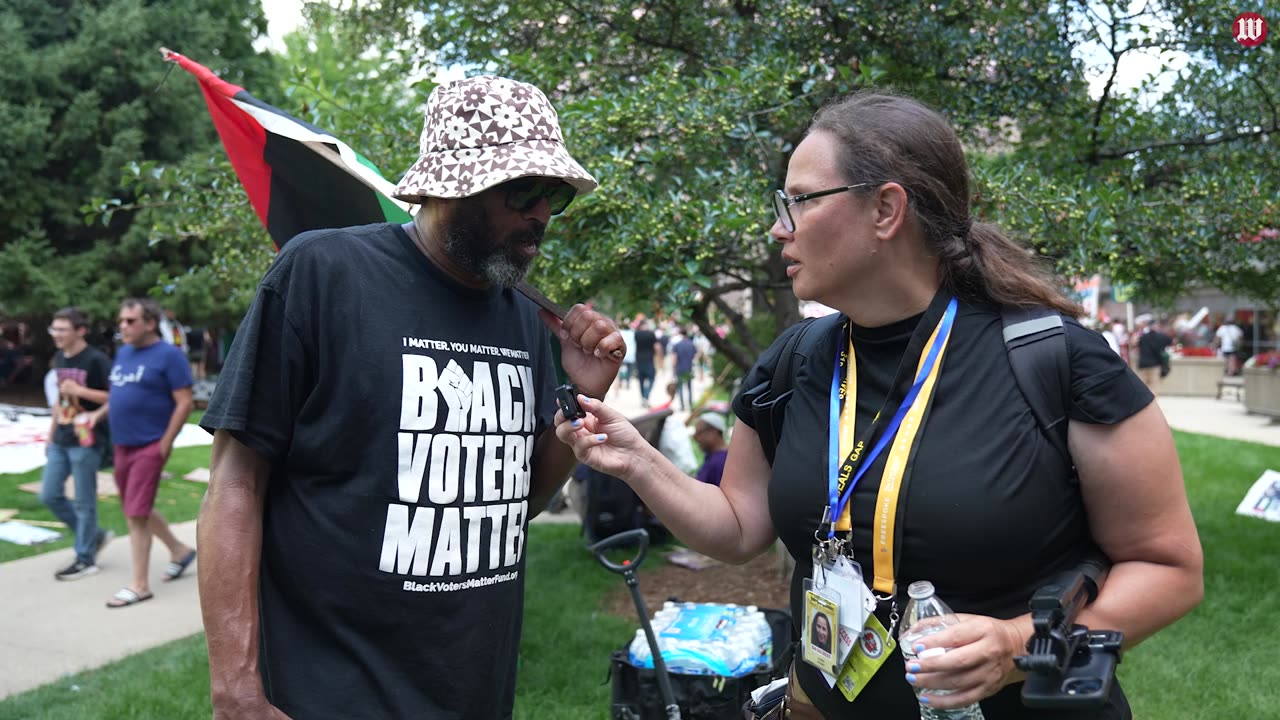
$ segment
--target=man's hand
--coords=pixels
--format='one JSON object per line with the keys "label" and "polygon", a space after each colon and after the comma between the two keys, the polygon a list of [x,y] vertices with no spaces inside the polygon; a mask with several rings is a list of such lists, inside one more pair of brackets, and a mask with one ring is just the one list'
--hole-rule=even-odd
{"label": "man's hand", "polygon": [[163,462],[167,462],[173,450],[173,440],[164,438],[163,438],[158,441]]}
{"label": "man's hand", "polygon": [[59,385],[59,392],[65,396],[79,398],[80,396],[80,391],[83,386],[70,379],[64,379]]}
{"label": "man's hand", "polygon": [[561,339],[561,363],[569,378],[583,394],[593,397],[603,397],[617,376],[626,347],[621,335],[612,321],[600,313],[578,303],[570,309],[562,322],[547,310],[539,310],[539,316],[550,331]]}

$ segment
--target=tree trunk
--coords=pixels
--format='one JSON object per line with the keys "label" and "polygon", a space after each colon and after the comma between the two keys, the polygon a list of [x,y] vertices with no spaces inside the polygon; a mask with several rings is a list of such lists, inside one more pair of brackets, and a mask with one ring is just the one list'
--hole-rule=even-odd
{"label": "tree trunk", "polygon": [[788,328],[800,321],[801,317],[797,298],[791,290],[789,280],[786,274],[786,263],[779,253],[771,253],[767,258],[765,265],[771,287],[767,292],[772,296],[768,307],[775,319],[775,337],[779,336]]}
{"label": "tree trunk", "polygon": [[[754,341],[748,329],[744,318],[721,300],[719,295],[708,292],[693,309],[692,318],[695,324],[713,347],[744,374],[749,370],[762,350]],[[744,339],[743,345],[739,345],[719,336],[710,320],[708,307],[714,302],[718,308],[727,317],[734,329],[734,336]]]}

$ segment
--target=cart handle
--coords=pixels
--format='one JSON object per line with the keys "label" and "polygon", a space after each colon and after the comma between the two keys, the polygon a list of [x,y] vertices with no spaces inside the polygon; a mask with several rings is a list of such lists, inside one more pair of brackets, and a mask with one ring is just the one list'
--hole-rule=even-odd
{"label": "cart handle", "polygon": [[[605,568],[620,574],[636,570],[642,563],[646,555],[649,543],[649,535],[646,529],[638,528],[612,535],[599,541],[588,548]],[[629,545],[637,542],[639,547],[637,554],[631,559],[616,563],[608,559],[605,555],[605,551],[618,546]]]}

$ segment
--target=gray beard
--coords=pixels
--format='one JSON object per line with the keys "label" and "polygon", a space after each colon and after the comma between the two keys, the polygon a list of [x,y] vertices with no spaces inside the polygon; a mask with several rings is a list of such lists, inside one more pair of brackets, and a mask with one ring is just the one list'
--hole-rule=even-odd
{"label": "gray beard", "polygon": [[466,271],[492,285],[507,287],[513,287],[523,280],[527,273],[530,263],[527,259],[512,252],[509,246],[495,247],[479,247],[476,238],[452,228],[445,233],[443,240],[443,249],[450,259]]}
{"label": "gray beard", "polygon": [[[443,250],[450,259],[465,271],[482,279],[489,284],[510,288],[521,282],[527,274],[532,260],[519,253],[517,245],[527,238],[525,233],[510,235],[505,242],[491,240],[494,236],[493,228],[487,217],[479,207],[470,207],[463,205],[444,229],[442,240]],[[542,232],[529,232],[533,239],[541,242]]]}

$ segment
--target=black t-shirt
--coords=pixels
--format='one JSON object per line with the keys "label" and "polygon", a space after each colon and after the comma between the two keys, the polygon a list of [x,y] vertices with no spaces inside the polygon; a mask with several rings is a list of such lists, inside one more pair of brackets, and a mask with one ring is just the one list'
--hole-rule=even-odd
{"label": "black t-shirt", "polygon": [[1139,354],[1138,367],[1143,368],[1158,366],[1162,364],[1161,354],[1174,342],[1170,337],[1157,330],[1148,330],[1139,337],[1138,344]]}
{"label": "black t-shirt", "polygon": [[552,421],[555,383],[548,335],[532,302],[508,289],[473,290],[455,283],[427,260],[397,224],[308,232],[290,241],[271,266],[236,336],[202,426],[227,430],[273,463],[264,516],[260,594],[262,673],[269,699],[296,720],[316,718],[436,718],[489,720],[511,716],[522,613],[530,465],[535,441]]}
{"label": "black t-shirt", "polygon": [[[88,388],[96,390],[108,390],[108,381],[111,365],[110,360],[100,351],[87,345],[82,351],[68,359],[61,350],[55,353],[53,367],[59,385],[69,379]],[[59,394],[59,406],[55,410],[55,422],[54,443],[63,447],[79,446],[79,442],[74,430],[74,418],[80,413],[98,409],[102,404],[84,399]],[[94,430],[95,447],[101,448],[105,446],[107,433],[105,417]]]}
{"label": "black t-shirt", "polygon": [[655,331],[650,330],[638,330],[635,332],[636,354],[636,362],[638,366],[653,367],[655,359],[655,345],[658,341]]}
{"label": "black t-shirt", "polygon": [[[960,305],[928,412],[916,441],[915,456],[899,502],[896,584],[899,610],[906,606],[905,588],[915,580],[930,580],[954,611],[1008,618],[1026,613],[1031,593],[1060,571],[1074,566],[1092,545],[1081,493],[1062,458],[1039,429],[1013,377],[1003,341],[1001,315],[996,307]],[[797,564],[791,587],[793,617],[802,617],[803,579],[812,576],[811,550],[827,499],[829,393],[838,338],[833,332],[798,369],[768,489],[771,521]],[[1146,407],[1153,396],[1098,334],[1066,320],[1071,370],[1071,419],[1112,425]],[[802,662],[796,663],[801,686],[829,718],[873,717],[883,720],[918,718],[918,703],[905,678],[900,653],[884,664],[852,704],[846,702],[838,689],[829,689],[817,670]],[[857,365],[857,433],[860,438],[884,400],[920,315],[882,328],[853,328]],[[851,501],[853,550],[869,583],[872,576],[873,511],[888,447],[856,485]],[[1043,717],[1021,706],[1018,684],[982,702],[987,720]],[[751,388],[770,379],[790,329],[769,348],[744,380],[743,387]],[[750,425],[749,398],[739,394],[733,404],[738,417]],[[1043,716],[1059,720],[1123,716],[1093,713]],[[876,614],[889,628],[888,602]]]}

